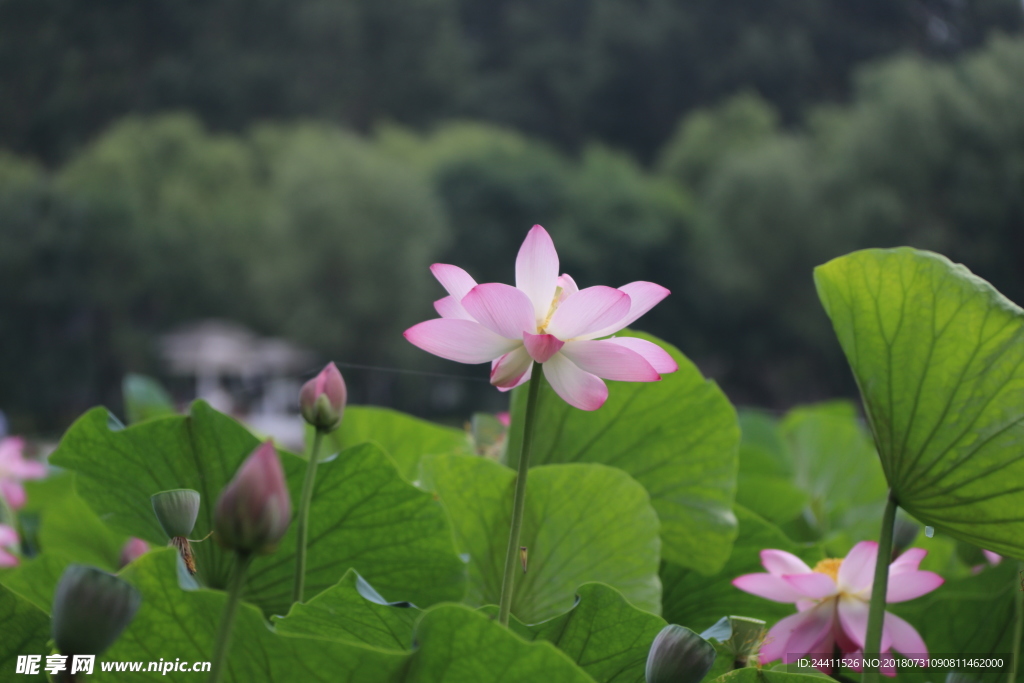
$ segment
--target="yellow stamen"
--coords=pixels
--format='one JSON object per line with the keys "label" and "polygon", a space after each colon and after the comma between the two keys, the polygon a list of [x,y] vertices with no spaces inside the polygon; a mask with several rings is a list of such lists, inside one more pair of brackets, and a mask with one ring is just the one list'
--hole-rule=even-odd
{"label": "yellow stamen", "polygon": [[558,306],[560,297],[563,291],[563,287],[559,286],[555,289],[555,293],[547,314],[544,320],[538,328],[538,334],[547,334],[546,328],[550,322],[553,315]]}
{"label": "yellow stamen", "polygon": [[838,572],[843,561],[841,558],[828,558],[818,562],[813,569],[814,572],[822,573],[830,576],[833,580],[837,580]]}

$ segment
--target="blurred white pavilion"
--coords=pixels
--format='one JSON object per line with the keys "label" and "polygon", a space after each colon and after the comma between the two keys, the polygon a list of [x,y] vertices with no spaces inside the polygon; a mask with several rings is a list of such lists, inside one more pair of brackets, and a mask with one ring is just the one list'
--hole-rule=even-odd
{"label": "blurred white pavilion", "polygon": [[288,449],[302,449],[305,425],[298,413],[298,396],[303,375],[314,372],[315,355],[284,339],[261,337],[243,326],[226,320],[210,319],[186,324],[161,337],[159,343],[160,352],[171,373],[194,378],[196,398],[201,398],[219,411],[233,415],[243,421],[257,434],[270,437]]}

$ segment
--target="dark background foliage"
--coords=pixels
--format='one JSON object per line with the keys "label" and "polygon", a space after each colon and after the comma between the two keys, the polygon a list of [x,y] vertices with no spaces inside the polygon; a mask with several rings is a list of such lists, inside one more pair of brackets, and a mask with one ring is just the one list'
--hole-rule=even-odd
{"label": "dark background foliage", "polygon": [[[736,400],[777,408],[852,392],[852,382],[813,290],[812,266],[859,247],[906,244],[938,250],[968,265],[1017,301],[1024,301],[1024,40],[1024,7],[1016,0],[827,0],[552,0],[282,0],[136,3],[119,0],[0,0],[0,148],[0,276],[0,405],[21,429],[56,430],[91,403],[117,405],[119,381],[126,370],[159,374],[154,337],[186,320],[218,315],[297,341],[337,361],[484,376],[481,369],[455,367],[407,347],[400,331],[431,314],[429,302],[443,294],[426,271],[434,260],[462,264],[480,280],[510,280],[515,251],[529,226],[540,222],[552,232],[566,269],[583,285],[646,279],[667,285],[674,294],[643,320],[643,327],[681,347]],[[354,396],[424,414],[439,411],[428,384],[400,375],[352,371]],[[500,402],[481,382],[465,382],[455,412]]]}

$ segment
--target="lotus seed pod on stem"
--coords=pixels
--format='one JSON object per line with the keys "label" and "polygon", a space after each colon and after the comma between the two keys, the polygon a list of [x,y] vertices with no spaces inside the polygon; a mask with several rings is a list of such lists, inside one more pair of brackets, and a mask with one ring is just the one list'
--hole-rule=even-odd
{"label": "lotus seed pod on stem", "polygon": [[154,512],[161,526],[170,538],[169,544],[177,548],[189,574],[196,575],[196,568],[193,550],[187,537],[193,530],[198,514],[201,497],[197,491],[189,489],[174,489],[154,494],[151,499]]}

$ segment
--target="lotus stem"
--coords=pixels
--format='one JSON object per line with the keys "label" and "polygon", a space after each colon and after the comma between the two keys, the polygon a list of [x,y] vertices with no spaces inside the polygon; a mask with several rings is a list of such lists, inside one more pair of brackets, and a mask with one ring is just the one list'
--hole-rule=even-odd
{"label": "lotus stem", "polygon": [[252,554],[238,552],[236,556],[228,587],[228,600],[221,621],[214,649],[209,683],[219,683],[224,667],[230,643],[232,630],[244,583],[245,574],[252,559]]}
{"label": "lotus stem", "polygon": [[316,427],[311,451],[307,465],[301,493],[299,508],[296,560],[296,569],[292,602],[302,602],[304,598],[304,578],[306,566],[306,554],[307,548],[309,511],[313,495],[316,471],[318,463],[321,443],[325,431]]}
{"label": "lotus stem", "polygon": [[[881,642],[884,622],[887,586],[892,553],[895,519],[898,503],[890,489],[884,512],[871,596],[864,652],[865,659],[874,659],[880,657]],[[864,668],[863,683],[877,683],[879,674],[878,666]]]}
{"label": "lotus stem", "polygon": [[[1024,588],[1015,591],[1015,618],[1014,631],[1012,645],[1012,664],[1008,679],[1009,683],[1015,683],[1017,679],[1017,673],[1019,669],[1021,641],[1024,636]],[[1018,575],[1024,575],[1024,562],[1018,562]],[[1016,580],[1014,584],[1016,588]]]}
{"label": "lotus stem", "polygon": [[520,554],[520,541],[522,522],[524,512],[528,470],[532,448],[535,419],[540,387],[544,381],[540,366],[536,364],[529,385],[522,439],[514,497],[512,517],[499,606],[499,622],[506,627],[509,622],[513,594],[517,560]]}

